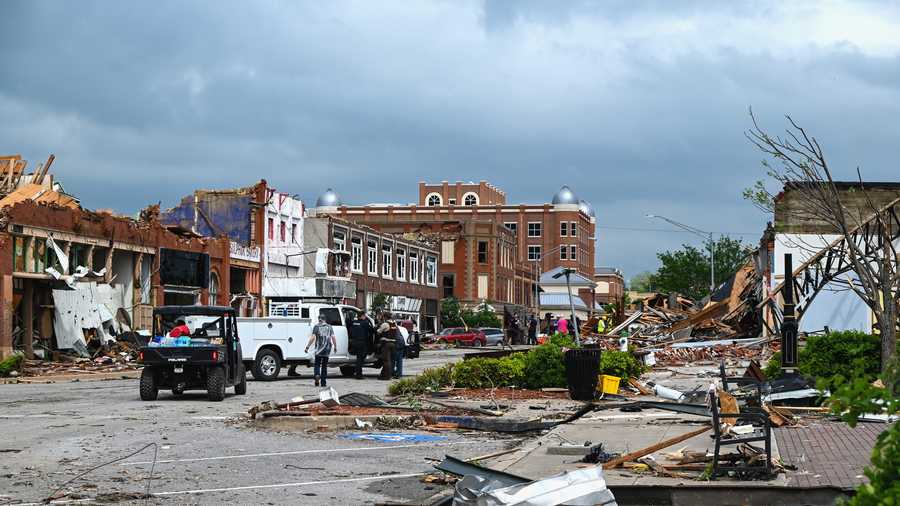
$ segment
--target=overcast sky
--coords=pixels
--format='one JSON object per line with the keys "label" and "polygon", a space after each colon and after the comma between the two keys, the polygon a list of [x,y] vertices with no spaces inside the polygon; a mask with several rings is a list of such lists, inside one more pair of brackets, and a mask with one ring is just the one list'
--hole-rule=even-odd
{"label": "overcast sky", "polygon": [[898,180],[900,152],[900,8],[896,2],[658,2],[520,1],[196,2],[59,2],[3,0],[0,7],[5,33],[0,48],[0,153],[20,153],[35,164],[55,152],[54,174],[87,208],[113,208],[130,214],[158,200],[167,207],[195,189],[246,186],[263,177],[280,190],[300,194],[310,205],[325,187],[334,187],[346,203],[415,201],[418,181],[488,180],[507,191],[509,202],[544,203],[564,183],[597,208],[597,265],[620,267],[627,276],[658,266],[655,252],[701,241],[643,216],[651,212],[715,232],[746,233],[744,240],[756,242],[768,218],[741,198],[741,190],[764,176],[760,156],[744,138],[750,105],[767,128],[781,130],[788,113],[818,136],[839,178],[853,178],[858,165],[869,180]]}

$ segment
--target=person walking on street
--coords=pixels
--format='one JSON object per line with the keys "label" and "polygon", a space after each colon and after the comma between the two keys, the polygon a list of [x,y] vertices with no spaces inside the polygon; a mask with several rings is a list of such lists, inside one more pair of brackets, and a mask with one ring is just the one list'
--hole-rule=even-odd
{"label": "person walking on street", "polygon": [[531,315],[528,324],[528,336],[527,345],[535,345],[537,341],[537,330],[538,324],[537,320],[534,315]]}
{"label": "person walking on street", "polygon": [[364,312],[360,312],[357,319],[353,320],[349,325],[349,352],[355,356],[355,379],[363,379],[362,370],[366,356],[372,352],[371,348],[371,344],[374,333],[374,328]]}
{"label": "person walking on street", "polygon": [[568,326],[569,328],[569,323],[567,319],[563,317],[560,317],[557,323],[557,331],[561,334],[566,335],[569,333]]}
{"label": "person walking on street", "polygon": [[390,323],[390,331],[394,336],[395,347],[393,353],[393,365],[392,370],[393,378],[398,379],[402,377],[403,363],[405,356],[407,344],[400,328],[393,322]]}
{"label": "person walking on street", "polygon": [[336,341],[332,326],[326,322],[324,315],[320,314],[318,318],[318,323],[314,326],[308,342],[304,351],[308,352],[310,347],[315,343],[314,358],[314,370],[315,386],[327,386],[327,378],[328,362],[331,351],[337,347]]}
{"label": "person walking on street", "polygon": [[382,368],[379,380],[390,380],[393,374],[393,356],[396,343],[393,335],[390,331],[390,324],[386,322],[379,327],[379,344],[382,363]]}

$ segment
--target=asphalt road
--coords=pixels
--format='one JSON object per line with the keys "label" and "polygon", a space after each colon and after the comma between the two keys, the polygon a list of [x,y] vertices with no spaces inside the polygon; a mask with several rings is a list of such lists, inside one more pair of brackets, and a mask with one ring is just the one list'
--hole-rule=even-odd
{"label": "asphalt road", "polygon": [[[249,382],[247,396],[228,394],[224,402],[207,402],[205,392],[188,392],[179,399],[164,391],[156,402],[140,401],[137,380],[0,385],[0,504],[38,503],[77,474],[155,443],[139,454],[102,467],[73,482],[64,501],[106,501],[139,504],[219,504],[225,502],[244,504],[368,504],[425,498],[435,492],[419,481],[420,473],[430,471],[433,461],[449,454],[467,458],[507,448],[512,441],[487,434],[444,434],[445,439],[430,442],[350,440],[339,437],[348,433],[280,433],[254,429],[233,421],[255,403],[317,393],[309,370],[301,369],[302,378],[283,378],[273,382]],[[344,379],[335,368],[329,382],[339,393],[360,392],[385,395],[387,383],[376,379],[377,371],[369,369],[365,380]],[[428,367],[460,359],[462,350],[425,351],[419,359],[405,362],[406,375],[413,375]],[[157,495],[148,501],[133,499],[146,489],[156,449],[157,453],[150,490]]]}

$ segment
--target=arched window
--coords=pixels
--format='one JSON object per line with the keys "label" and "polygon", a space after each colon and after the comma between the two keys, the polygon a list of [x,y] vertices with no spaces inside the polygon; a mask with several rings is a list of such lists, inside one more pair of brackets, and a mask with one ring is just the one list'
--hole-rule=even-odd
{"label": "arched window", "polygon": [[210,272],[209,287],[209,305],[217,305],[217,299],[219,291],[219,278],[215,272]]}
{"label": "arched window", "polygon": [[426,202],[427,206],[431,207],[442,206],[443,204],[442,198],[440,194],[432,193],[427,196]]}
{"label": "arched window", "polygon": [[473,193],[468,193],[463,197],[463,202],[465,206],[475,206],[479,203],[477,194]]}

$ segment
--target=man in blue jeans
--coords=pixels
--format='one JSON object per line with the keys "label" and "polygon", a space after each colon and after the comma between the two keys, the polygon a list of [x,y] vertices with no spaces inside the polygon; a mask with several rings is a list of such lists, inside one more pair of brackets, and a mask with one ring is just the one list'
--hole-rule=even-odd
{"label": "man in blue jeans", "polygon": [[313,328],[312,333],[304,351],[308,352],[311,345],[315,344],[314,359],[314,364],[315,386],[327,386],[327,375],[328,361],[331,351],[337,347],[332,325],[327,324],[324,315],[320,314],[318,318],[318,322]]}
{"label": "man in blue jeans", "polygon": [[405,358],[406,348],[406,342],[401,331],[395,322],[391,320],[390,324],[388,336],[393,336],[395,344],[393,352],[393,378],[397,379],[402,376],[403,360]]}

